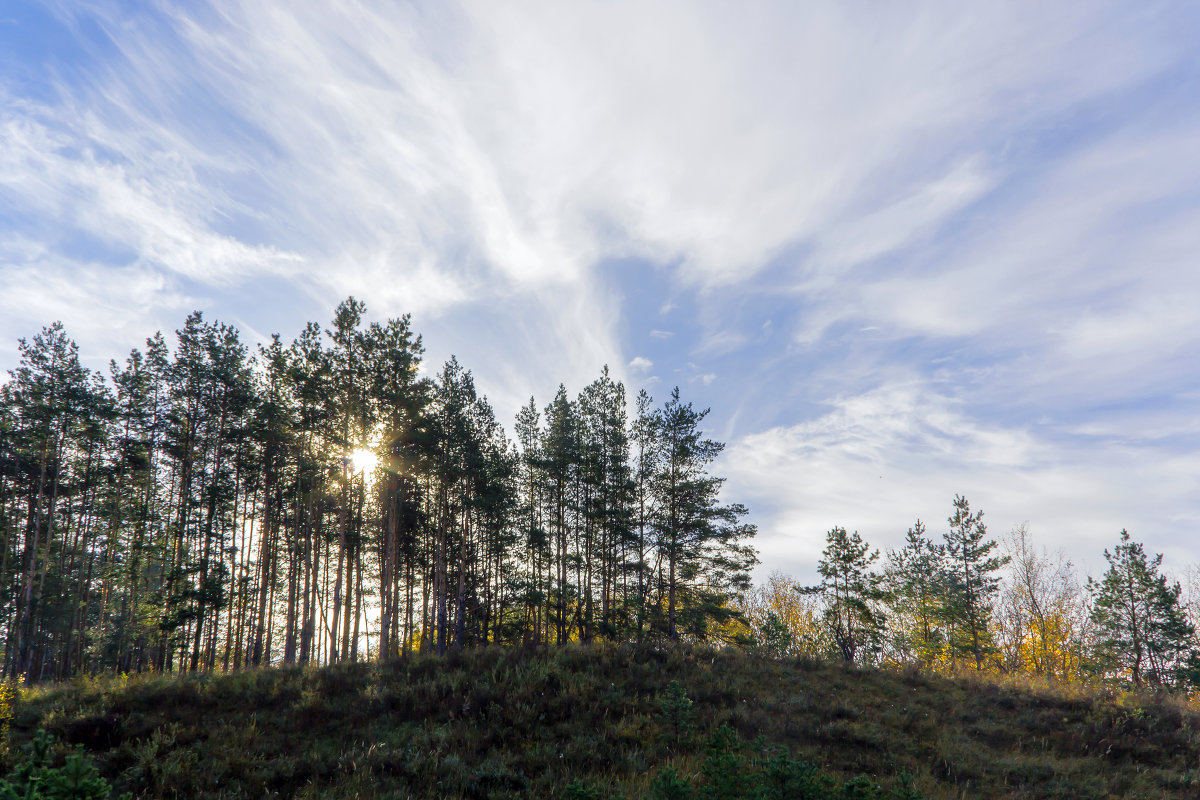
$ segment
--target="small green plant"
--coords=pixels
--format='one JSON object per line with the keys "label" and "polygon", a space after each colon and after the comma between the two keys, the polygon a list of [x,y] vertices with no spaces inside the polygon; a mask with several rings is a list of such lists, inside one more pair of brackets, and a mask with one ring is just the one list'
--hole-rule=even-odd
{"label": "small green plant", "polygon": [[791,800],[795,798],[819,798],[832,796],[833,782],[830,778],[819,773],[817,769],[805,761],[790,757],[786,752],[780,751],[764,763],[762,779],[762,797],[766,800]]}
{"label": "small green plant", "polygon": [[742,744],[734,730],[727,725],[722,725],[713,735],[707,746],[707,753],[702,769],[704,780],[701,793],[702,800],[740,800],[753,795],[752,776],[748,769],[747,759],[742,752]]}
{"label": "small green plant", "polygon": [[677,680],[672,680],[660,702],[663,723],[666,729],[667,744],[670,749],[677,750],[688,747],[692,741],[695,728],[695,719],[693,703]]}
{"label": "small green plant", "polygon": [[913,778],[908,772],[901,772],[897,779],[897,783],[892,792],[893,800],[923,800],[923,796],[915,787]]}
{"label": "small green plant", "polygon": [[[57,768],[51,767],[54,739],[43,730],[39,730],[26,749],[26,759],[0,782],[0,800],[110,800],[112,793],[110,785],[100,775],[92,760],[79,749],[66,756],[63,766]],[[122,800],[130,796],[123,795]]]}
{"label": "small green plant", "polygon": [[881,800],[883,796],[882,788],[864,775],[859,775],[847,781],[843,786],[841,796],[845,800]]}
{"label": "small green plant", "polygon": [[566,788],[562,796],[562,800],[600,800],[601,796],[599,790],[584,781],[576,779],[571,782]]}
{"label": "small green plant", "polygon": [[662,769],[650,787],[649,800],[691,800],[692,795],[690,785],[680,777],[677,771],[672,766]]}

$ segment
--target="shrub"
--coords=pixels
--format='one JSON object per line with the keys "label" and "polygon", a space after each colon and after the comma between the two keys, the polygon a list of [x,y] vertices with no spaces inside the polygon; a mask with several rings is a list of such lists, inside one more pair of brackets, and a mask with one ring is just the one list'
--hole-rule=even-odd
{"label": "shrub", "polygon": [[661,770],[650,788],[649,800],[691,800],[692,795],[689,784],[680,777],[675,769],[670,766]]}
{"label": "shrub", "polygon": [[732,728],[723,724],[713,735],[708,745],[706,758],[703,767],[704,782],[701,794],[702,800],[741,800],[754,794],[752,786],[753,778],[748,769],[747,760],[741,751],[741,744]]}
{"label": "shrub", "polygon": [[663,723],[666,729],[667,747],[672,750],[678,750],[686,748],[692,743],[695,726],[693,703],[677,680],[671,680],[660,702]]}
{"label": "shrub", "polygon": [[51,767],[54,739],[43,730],[39,730],[26,749],[26,759],[16,767],[4,780],[0,780],[0,800],[108,800],[112,795],[111,787],[99,774],[91,759],[83,754],[81,747],[66,756],[63,766],[58,768]]}
{"label": "shrub", "polygon": [[577,779],[572,781],[566,788],[562,796],[563,800],[600,800],[601,796],[599,790],[585,782]]}

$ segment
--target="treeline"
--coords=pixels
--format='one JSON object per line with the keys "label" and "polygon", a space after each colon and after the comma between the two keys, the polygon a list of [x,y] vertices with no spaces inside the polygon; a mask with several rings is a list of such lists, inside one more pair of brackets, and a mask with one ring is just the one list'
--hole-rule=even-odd
{"label": "treeline", "polygon": [[728,599],[747,588],[754,529],[741,521],[746,508],[719,502],[720,479],[708,471],[723,445],[703,437],[704,415],[674,393],[659,407],[642,391],[628,408],[625,387],[605,371],[574,399],[563,389],[541,410],[532,398],[518,416],[512,441],[467,372],[453,357],[433,377],[422,377],[423,345],[408,316],[365,325],[363,304],[351,298],[340,305],[328,330],[312,322],[288,345],[277,336],[253,354],[234,328],[190,314],[170,344],[160,332],[103,375],[81,366],[76,346],[58,322],[20,344],[20,363],[0,390],[0,606],[4,675],[29,680],[59,679],[84,671],[207,670],[280,663],[327,663],[491,643],[550,644],[598,639],[703,639],[720,630],[733,613]]}
{"label": "treeline", "polygon": [[1182,585],[1164,574],[1161,554],[1152,557],[1123,530],[1113,549],[1104,551],[1107,568],[1100,578],[1081,581],[1070,561],[1036,546],[1024,524],[999,540],[989,538],[982,511],[973,511],[967,498],[957,495],[939,542],[919,520],[907,531],[904,546],[882,555],[858,534],[841,527],[830,529],[818,568],[820,585],[808,586],[779,573],[740,599],[752,641],[773,654],[839,659],[853,663],[912,665],[935,671],[974,670],[1033,676],[1056,681],[1118,680],[1138,686],[1192,688],[1200,686],[1200,649],[1195,624],[1198,597],[1186,598]]}

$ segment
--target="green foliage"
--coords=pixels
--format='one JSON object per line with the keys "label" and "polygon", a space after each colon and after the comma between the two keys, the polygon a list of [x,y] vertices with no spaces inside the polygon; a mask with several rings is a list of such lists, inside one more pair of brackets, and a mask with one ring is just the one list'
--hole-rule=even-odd
{"label": "green foliage", "polygon": [[666,637],[671,641],[708,639],[711,627],[737,617],[727,602],[734,595],[750,587],[748,571],[757,561],[756,553],[746,542],[756,534],[755,526],[740,521],[748,512],[744,505],[720,505],[720,491],[725,479],[710,474],[708,468],[725,447],[722,443],[704,438],[701,424],[708,413],[682,401],[677,386],[666,403],[652,417],[652,434],[659,456],[649,482],[655,502],[652,518],[656,545],[664,563],[660,579],[665,579]]}
{"label": "green foliage", "polygon": [[680,779],[675,771],[661,773],[651,791],[650,798],[696,796],[705,800],[743,800],[748,797],[763,800],[920,800],[921,795],[912,788],[911,780],[897,782],[893,791],[888,792],[878,783],[864,775],[858,775],[843,781],[822,773],[808,763],[780,751],[765,758],[746,745],[728,725],[722,725],[713,735],[708,744],[699,779],[694,787]]}
{"label": "green foliage", "polygon": [[1149,559],[1140,543],[1133,542],[1127,531],[1121,530],[1121,542],[1111,552],[1106,549],[1104,554],[1109,566],[1100,582],[1088,582],[1094,598],[1092,618],[1098,629],[1097,659],[1101,668],[1126,675],[1137,686],[1147,683],[1156,686],[1180,683],[1195,685],[1200,665],[1195,630],[1187,618],[1180,600],[1181,588],[1178,583],[1170,584],[1161,572],[1162,554]]}
{"label": "green foliage", "polygon": [[779,751],[765,762],[762,777],[762,800],[814,800],[831,795],[834,783],[830,777],[822,774],[810,764],[802,760],[791,757],[785,751]]}
{"label": "green foliage", "polygon": [[949,644],[952,657],[971,657],[977,670],[982,670],[987,660],[995,651],[991,625],[992,601],[999,588],[1000,578],[997,573],[1009,560],[1007,556],[992,555],[998,543],[988,538],[982,510],[973,512],[966,497],[955,495],[954,511],[948,519],[949,528],[945,535],[945,555],[948,584],[946,589],[944,611],[949,630]]}
{"label": "green foliage", "polygon": [[765,653],[772,657],[781,658],[789,652],[792,646],[793,635],[779,615],[773,612],[769,612],[760,629],[761,645]]}
{"label": "green foliage", "polygon": [[0,680],[0,764],[6,764],[10,754],[9,739],[10,727],[18,694],[14,680]]}
{"label": "green foliage", "polygon": [[740,800],[754,795],[754,777],[749,772],[746,758],[742,751],[742,744],[733,729],[723,724],[712,736],[706,747],[706,755],[702,770],[703,779],[700,792],[701,800]]}
{"label": "green foliage", "polygon": [[780,751],[768,756],[761,754],[761,743],[747,745],[728,724],[719,727],[709,738],[698,778],[687,781],[672,767],[662,769],[650,787],[647,800],[687,800],[694,797],[703,800],[831,800],[919,800],[922,796],[913,789],[910,778],[898,781],[893,792],[887,792],[876,782],[862,774],[843,781],[822,773],[810,764]]}
{"label": "green foliage", "polygon": [[950,582],[947,572],[945,547],[934,544],[927,534],[924,524],[919,519],[907,530],[904,548],[890,552],[882,581],[887,601],[892,610],[894,625],[890,626],[889,634],[892,648],[901,659],[927,667],[937,663],[943,654],[946,642],[945,624],[948,620],[947,591]]}
{"label": "green foliage", "polygon": [[99,774],[91,759],[78,752],[66,756],[63,766],[56,770],[50,770],[45,773],[42,793],[47,800],[106,800],[111,794],[110,786]]}
{"label": "green foliage", "polygon": [[666,744],[670,749],[677,750],[687,748],[692,743],[695,729],[695,718],[693,703],[677,680],[672,680],[659,702],[665,731]]}
{"label": "green foliage", "polygon": [[825,618],[831,638],[843,660],[851,663],[879,650],[884,628],[884,618],[879,606],[882,595],[879,589],[880,576],[871,571],[871,566],[878,559],[879,551],[873,551],[857,532],[849,533],[843,527],[835,527],[827,533],[827,544],[817,568],[822,578],[821,585],[804,589],[807,593],[820,593],[825,599]]}
{"label": "green foliage", "polygon": [[881,800],[885,797],[882,787],[875,783],[865,776],[861,775],[851,779],[844,784],[840,796],[840,800]]}
{"label": "green foliage", "polygon": [[912,776],[906,772],[901,772],[898,777],[892,792],[893,800],[922,800],[923,795],[916,789]]}
{"label": "green foliage", "polygon": [[0,781],[0,800],[109,800],[113,793],[108,782],[101,777],[91,758],[77,750],[67,754],[61,767],[51,767],[54,738],[40,729],[28,746],[25,760],[14,768],[6,778]]}
{"label": "green foliage", "polygon": [[562,795],[562,800],[601,800],[601,795],[600,791],[584,780],[576,779],[570,782],[565,789]]}
{"label": "green foliage", "polygon": [[[468,648],[449,658],[423,655],[387,664],[258,670],[202,678],[155,675],[96,680],[24,691],[12,723],[13,748],[20,753],[40,726],[67,743],[86,742],[101,778],[133,796],[198,798],[271,797],[352,798],[425,797],[557,800],[562,797],[655,798],[745,797],[751,800],[846,800],[847,796],[894,800],[1035,797],[1051,800],[1121,796],[1187,800],[1196,797],[1195,765],[1200,759],[1200,716],[1170,694],[1096,694],[1077,687],[1033,688],[974,674],[953,679],[914,671],[883,670],[810,660],[780,660],[731,649],[596,644],[534,649]],[[692,739],[686,746],[670,746],[672,708]],[[61,769],[66,748],[53,749],[45,738],[46,763]],[[80,769],[79,785],[92,777]]]}
{"label": "green foliage", "polygon": [[647,800],[691,800],[692,794],[690,784],[682,779],[674,767],[665,767],[659,773],[651,785]]}

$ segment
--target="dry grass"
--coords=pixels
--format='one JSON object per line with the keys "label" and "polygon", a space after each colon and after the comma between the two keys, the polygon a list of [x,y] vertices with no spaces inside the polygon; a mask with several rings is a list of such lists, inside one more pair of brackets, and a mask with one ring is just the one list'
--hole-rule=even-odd
{"label": "dry grass", "polygon": [[[597,797],[644,797],[663,766],[691,779],[705,771],[703,744],[724,724],[738,733],[752,765],[781,750],[810,762],[839,781],[863,774],[889,791],[908,773],[926,798],[1194,798],[1200,795],[1200,714],[1178,699],[966,676],[942,677],[915,672],[848,668],[816,661],[777,661],[733,650],[611,646],[531,652],[493,647],[442,659],[427,656],[389,665],[343,665],[321,669],[283,669],[194,677],[150,676],[83,682],[25,692],[17,703],[10,733],[15,750],[41,726],[67,744],[83,744],[116,787],[146,797],[557,798],[586,786],[598,790]],[[691,699],[694,733],[679,741],[661,706],[670,681],[677,680]]]}

